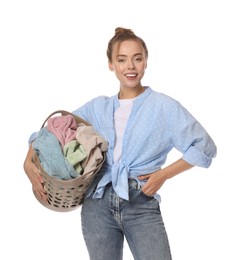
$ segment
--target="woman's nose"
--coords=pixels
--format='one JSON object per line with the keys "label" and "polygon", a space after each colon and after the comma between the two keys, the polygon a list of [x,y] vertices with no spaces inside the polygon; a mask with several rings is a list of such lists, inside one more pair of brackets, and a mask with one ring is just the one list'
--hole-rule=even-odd
{"label": "woman's nose", "polygon": [[128,69],[134,69],[135,68],[134,63],[132,60],[130,62],[129,60]]}

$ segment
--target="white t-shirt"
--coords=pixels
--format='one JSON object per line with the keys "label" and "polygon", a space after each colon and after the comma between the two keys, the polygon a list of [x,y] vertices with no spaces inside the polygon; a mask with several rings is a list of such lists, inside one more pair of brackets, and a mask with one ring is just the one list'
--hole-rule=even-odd
{"label": "white t-shirt", "polygon": [[114,158],[114,162],[118,161],[121,157],[122,151],[122,144],[123,136],[126,126],[128,120],[132,109],[134,98],[132,99],[120,99],[119,101],[120,105],[114,114],[114,121],[115,133],[115,137]]}

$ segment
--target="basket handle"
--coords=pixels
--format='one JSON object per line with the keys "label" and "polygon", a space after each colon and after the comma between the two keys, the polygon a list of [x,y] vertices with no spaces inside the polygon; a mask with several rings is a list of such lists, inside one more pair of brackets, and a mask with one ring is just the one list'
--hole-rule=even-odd
{"label": "basket handle", "polygon": [[41,127],[42,128],[44,127],[49,118],[50,118],[54,115],[57,114],[62,114],[63,116],[68,115],[70,115],[74,117],[77,123],[82,123],[88,126],[91,126],[90,123],[89,123],[83,119],[75,115],[74,114],[64,110],[59,110],[55,111],[48,116],[43,123]]}

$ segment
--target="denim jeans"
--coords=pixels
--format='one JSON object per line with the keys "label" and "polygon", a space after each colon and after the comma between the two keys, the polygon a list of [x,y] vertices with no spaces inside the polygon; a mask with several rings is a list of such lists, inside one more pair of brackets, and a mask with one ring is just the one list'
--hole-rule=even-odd
{"label": "denim jeans", "polygon": [[85,200],[81,210],[82,230],[87,249],[91,260],[119,260],[123,259],[123,242],[125,237],[135,260],[171,260],[170,248],[166,232],[160,211],[159,202],[155,199],[144,194],[135,180],[129,180],[129,202],[117,196],[111,185],[107,186],[102,199],[92,199],[91,196]]}

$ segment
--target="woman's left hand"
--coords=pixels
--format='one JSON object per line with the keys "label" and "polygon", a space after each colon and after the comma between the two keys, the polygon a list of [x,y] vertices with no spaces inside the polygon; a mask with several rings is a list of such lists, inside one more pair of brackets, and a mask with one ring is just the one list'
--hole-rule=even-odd
{"label": "woman's left hand", "polygon": [[145,175],[139,176],[138,179],[141,180],[147,180],[147,181],[142,188],[142,190],[146,195],[151,196],[152,196],[159,190],[166,180],[171,178],[175,176],[180,173],[192,168],[195,165],[192,165],[187,162],[181,158],[176,161],[168,166],[155,172]]}
{"label": "woman's left hand", "polygon": [[140,176],[138,178],[140,181],[147,180],[147,181],[142,188],[142,190],[146,195],[151,196],[155,195],[157,192],[162,186],[166,180],[167,179],[165,175],[163,173],[162,175],[162,170],[158,170],[158,171],[148,174]]}

